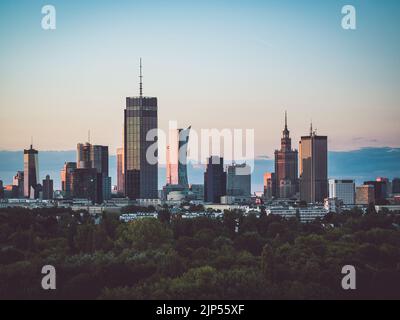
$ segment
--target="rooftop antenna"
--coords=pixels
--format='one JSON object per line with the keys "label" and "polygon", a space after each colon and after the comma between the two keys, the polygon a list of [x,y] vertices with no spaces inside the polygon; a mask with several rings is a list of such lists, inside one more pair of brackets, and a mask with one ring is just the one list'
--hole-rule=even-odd
{"label": "rooftop antenna", "polygon": [[287,112],[285,109],[285,128],[287,131]]}
{"label": "rooftop antenna", "polygon": [[140,58],[140,77],[139,75],[140,81],[140,97],[144,96],[143,95],[142,79],[143,78],[142,73],[142,58]]}
{"label": "rooftop antenna", "polygon": [[313,130],[312,121],[311,119],[310,128],[310,136],[314,135],[313,134]]}
{"label": "rooftop antenna", "polygon": [[30,148],[33,149],[33,136],[31,136],[31,143]]}
{"label": "rooftop antenna", "polygon": [[90,144],[91,137],[90,134],[90,128],[88,131],[88,143]]}

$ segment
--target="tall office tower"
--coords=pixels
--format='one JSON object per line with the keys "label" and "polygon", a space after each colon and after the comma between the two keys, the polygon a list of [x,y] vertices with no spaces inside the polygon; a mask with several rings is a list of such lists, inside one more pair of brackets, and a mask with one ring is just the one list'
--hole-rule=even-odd
{"label": "tall office tower", "polygon": [[[124,151],[125,195],[132,199],[154,199],[158,198],[158,164],[157,141],[148,141],[147,135],[151,130],[150,135],[157,129],[157,97],[144,97],[142,91],[142,67],[140,61],[140,93],[138,97],[126,97],[126,108],[124,111]],[[152,156],[147,157],[147,153]]]}
{"label": "tall office tower", "polygon": [[63,169],[61,171],[61,186],[64,198],[70,198],[74,195],[73,194],[72,175],[75,169],[76,171],[77,167],[77,163],[75,162],[65,162]]}
{"label": "tall office tower", "polygon": [[98,179],[99,187],[101,191],[101,200],[109,200],[111,197],[111,177],[109,177],[109,157],[108,146],[96,145],[90,145],[90,157],[91,167],[97,170],[98,175],[99,175]]}
{"label": "tall office tower", "polygon": [[88,142],[84,144],[80,143],[77,146],[77,169],[95,169],[99,175],[97,179],[98,187],[99,188],[97,201],[108,200],[111,196],[111,179],[109,176],[109,159],[108,146],[97,145],[93,145]]}
{"label": "tall office tower", "polygon": [[92,167],[91,156],[91,144],[87,142],[87,143],[84,144],[80,143],[77,144],[77,168],[83,168],[87,169]]}
{"label": "tall office tower", "polygon": [[4,181],[0,180],[0,199],[3,199],[4,197],[4,189],[3,182]]}
{"label": "tall office tower", "polygon": [[344,180],[330,179],[329,182],[329,198],[336,198],[340,200],[346,205],[355,204],[355,184],[354,180]]}
{"label": "tall office tower", "polygon": [[167,148],[167,185],[182,185],[185,189],[189,187],[188,181],[187,168],[187,150],[189,139],[190,132],[191,126],[185,129],[170,130],[170,142]]}
{"label": "tall office tower", "polygon": [[49,200],[53,199],[53,180],[49,178],[51,177],[48,175],[46,175],[46,180],[45,178],[42,182],[42,186],[43,198],[45,200]]}
{"label": "tall office tower", "polygon": [[101,180],[99,180],[100,176],[95,168],[78,168],[73,171],[71,176],[72,190],[73,190],[72,195],[75,198],[79,198],[88,199],[95,203],[102,203],[102,197]]}
{"label": "tall office tower", "polygon": [[122,148],[117,148],[117,192],[120,194],[124,194],[124,149]]}
{"label": "tall office tower", "polygon": [[233,164],[227,167],[227,181],[226,192],[228,196],[251,196],[251,167],[245,163],[241,164]]}
{"label": "tall office tower", "polygon": [[392,194],[392,185],[389,179],[385,177],[377,177],[376,180],[377,182],[381,182],[382,184],[382,188],[383,196],[385,199],[389,197],[390,194]]}
{"label": "tall office tower", "polygon": [[264,174],[264,198],[268,200],[269,200],[273,199],[276,195],[276,182],[275,173],[267,172],[265,173]]}
{"label": "tall office tower", "polygon": [[13,185],[16,186],[18,195],[18,198],[23,198],[24,196],[24,171],[17,171],[16,175],[13,178]]}
{"label": "tall office tower", "polygon": [[226,181],[227,176],[224,170],[223,159],[217,156],[213,156],[208,159],[208,161],[204,175],[204,202],[219,203],[221,202],[221,196],[226,196]]}
{"label": "tall office tower", "polygon": [[34,193],[38,183],[39,174],[38,165],[38,151],[33,148],[32,143],[29,149],[25,149],[24,152],[24,197],[29,198],[35,197]]}
{"label": "tall office tower", "polygon": [[311,126],[309,136],[302,136],[299,144],[300,154],[300,199],[309,203],[323,202],[328,195],[328,188],[327,173],[328,169],[327,162],[327,155],[328,151],[327,144],[327,136],[318,136]]}
{"label": "tall office tower", "polygon": [[392,183],[392,194],[400,194],[400,178],[393,178]]}
{"label": "tall office tower", "polygon": [[387,189],[386,182],[382,181],[366,181],[365,180],[364,185],[370,185],[374,187],[374,196],[375,204],[377,205],[381,205],[386,204],[386,195]]}
{"label": "tall office tower", "polygon": [[356,204],[360,205],[364,205],[375,204],[375,193],[374,186],[372,185],[361,185],[363,186],[356,187]]}
{"label": "tall office tower", "polygon": [[275,166],[276,188],[276,196],[279,198],[284,198],[288,199],[294,196],[298,190],[298,151],[292,149],[291,142],[290,133],[287,126],[287,114],[285,111],[285,125],[282,136],[281,141],[281,146],[280,150],[275,150]]}

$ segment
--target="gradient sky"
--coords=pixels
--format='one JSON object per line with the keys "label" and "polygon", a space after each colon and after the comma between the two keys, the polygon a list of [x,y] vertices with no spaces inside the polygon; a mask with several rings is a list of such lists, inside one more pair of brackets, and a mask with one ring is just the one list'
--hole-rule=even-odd
{"label": "gradient sky", "polygon": [[[166,128],[169,120],[177,120],[180,126],[192,125],[194,129],[207,128],[255,128],[256,155],[270,155],[279,146],[285,108],[288,113],[293,144],[297,148],[299,136],[307,134],[311,118],[319,134],[329,135],[329,150],[350,150],[365,146],[400,146],[400,40],[400,0],[294,1],[136,1],[108,0],[65,1],[1,0],[0,5],[0,150],[19,150],[29,145],[30,137],[34,135],[34,146],[40,150],[73,150],[78,142],[84,142],[90,128],[93,143],[109,145],[112,153],[122,144],[123,112],[126,96],[138,95],[138,60],[142,56],[144,67],[144,94],[159,97],[159,127]],[[55,5],[57,12],[57,28],[54,32],[41,30],[41,7],[47,4]],[[357,31],[341,29],[341,7],[350,3],[357,8]]]}

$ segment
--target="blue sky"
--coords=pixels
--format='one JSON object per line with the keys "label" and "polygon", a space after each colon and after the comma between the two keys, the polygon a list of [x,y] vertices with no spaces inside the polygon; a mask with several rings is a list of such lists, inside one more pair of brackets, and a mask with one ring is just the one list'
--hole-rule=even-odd
{"label": "blue sky", "polygon": [[[165,129],[169,120],[176,120],[182,126],[192,125],[194,129],[209,128],[254,128],[257,155],[270,155],[278,146],[283,123],[283,113],[286,108],[289,114],[289,126],[295,147],[300,136],[306,134],[311,118],[320,134],[328,135],[330,150],[349,150],[367,146],[399,146],[400,50],[400,1],[281,1],[66,1],[2,0],[0,4],[0,115],[0,149],[19,150],[27,146],[33,134],[36,148],[50,150],[73,150],[77,142],[85,140],[89,128],[94,142],[107,145],[113,150],[122,144],[122,126],[125,97],[138,94],[138,59],[142,56],[144,65],[144,93],[159,98],[159,126]],[[57,29],[52,31],[41,30],[41,7],[47,4],[53,4],[57,11]],[[341,7],[346,4],[353,4],[357,11],[357,30],[341,29]]]}

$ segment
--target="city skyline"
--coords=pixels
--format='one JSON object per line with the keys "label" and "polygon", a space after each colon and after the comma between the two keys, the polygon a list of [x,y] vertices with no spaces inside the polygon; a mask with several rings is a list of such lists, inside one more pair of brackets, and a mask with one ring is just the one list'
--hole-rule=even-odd
{"label": "city skyline", "polygon": [[[292,139],[297,142],[311,119],[328,135],[330,150],[353,150],[367,146],[399,146],[400,129],[397,125],[400,77],[398,71],[400,48],[393,32],[399,24],[400,4],[388,0],[383,7],[377,2],[353,2],[358,11],[358,30],[348,31],[341,29],[341,4],[306,1],[288,8],[286,4],[278,6],[276,2],[237,2],[225,16],[223,4],[187,4],[172,2],[166,7],[163,3],[120,2],[120,8],[109,2],[92,10],[93,2],[77,5],[55,1],[58,23],[56,30],[49,32],[40,29],[40,2],[18,3],[5,1],[0,4],[0,25],[16,26],[13,36],[0,31],[3,39],[0,84],[0,103],[2,107],[1,150],[23,150],[34,135],[35,146],[41,150],[72,150],[76,141],[82,141],[90,128],[94,144],[108,145],[112,155],[121,144],[123,97],[138,94],[137,59],[143,55],[145,63],[144,94],[159,97],[159,127],[166,130],[168,120],[177,120],[182,127],[190,118],[193,130],[204,128],[255,128],[255,155],[272,157],[276,144],[275,134],[280,129],[283,110],[287,109],[291,117]],[[125,18],[137,10],[141,13],[134,21]],[[144,39],[140,48],[128,39]],[[191,20],[189,31],[180,26]],[[246,43],[239,51],[235,50],[238,42]],[[248,116],[243,118],[243,105]],[[164,51],[153,49],[167,46]]]}

